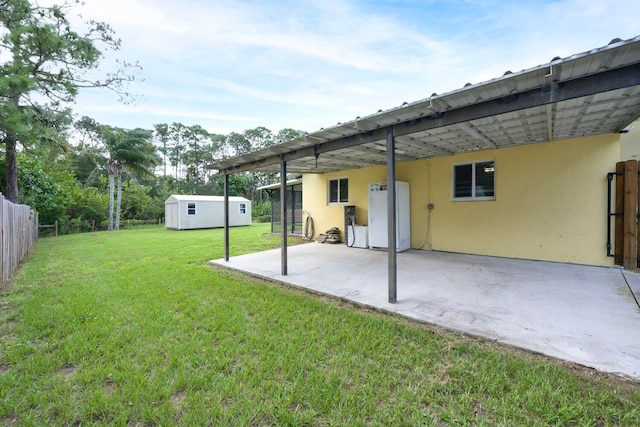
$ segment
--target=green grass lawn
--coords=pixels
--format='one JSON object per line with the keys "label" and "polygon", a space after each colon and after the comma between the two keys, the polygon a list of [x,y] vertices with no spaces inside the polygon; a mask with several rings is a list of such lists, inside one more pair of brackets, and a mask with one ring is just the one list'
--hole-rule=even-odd
{"label": "green grass lawn", "polygon": [[[171,231],[155,228],[42,238],[28,260],[0,297],[0,425],[392,425],[640,425],[640,384],[440,330],[272,284],[268,284],[209,267],[206,261],[223,257],[223,230]],[[267,235],[269,224],[231,229],[231,256],[278,246],[278,236]]]}

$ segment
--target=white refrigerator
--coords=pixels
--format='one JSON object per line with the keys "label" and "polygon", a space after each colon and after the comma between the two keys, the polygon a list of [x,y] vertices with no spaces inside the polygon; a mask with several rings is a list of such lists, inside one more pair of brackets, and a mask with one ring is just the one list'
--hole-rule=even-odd
{"label": "white refrigerator", "polygon": [[[388,249],[388,236],[387,229],[388,225],[387,212],[387,183],[379,183],[369,184],[368,211],[368,236],[370,248]],[[396,181],[396,249],[398,252],[410,249],[410,203],[409,182]]]}

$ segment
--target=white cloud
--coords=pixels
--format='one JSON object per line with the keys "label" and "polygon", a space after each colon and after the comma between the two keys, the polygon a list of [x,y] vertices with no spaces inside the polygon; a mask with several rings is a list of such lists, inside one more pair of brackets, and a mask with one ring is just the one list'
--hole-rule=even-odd
{"label": "white cloud", "polygon": [[[131,87],[144,93],[145,103],[129,116],[142,121],[202,120],[217,128],[266,126],[274,130],[284,127],[294,127],[312,131],[318,128],[427,97],[433,92],[442,93],[460,88],[467,82],[476,83],[500,76],[508,69],[516,71],[550,61],[556,55],[565,56],[607,44],[614,37],[628,38],[640,33],[634,12],[636,0],[609,2],[570,0],[530,2],[486,0],[445,2],[410,0],[393,3],[391,8],[381,9],[387,2],[360,0],[269,1],[115,0],[87,0],[85,16],[111,23],[123,42],[122,58],[141,61],[147,81]],[[93,112],[107,113],[108,108],[97,109]],[[124,120],[122,114],[113,120]]]}
{"label": "white cloud", "polygon": [[149,115],[161,117],[193,118],[211,120],[219,120],[239,122],[244,122],[248,120],[253,120],[256,118],[252,117],[213,113],[208,113],[201,111],[166,108],[168,107],[121,105],[105,105],[96,104],[83,106],[89,111],[104,113],[131,114],[142,115]]}

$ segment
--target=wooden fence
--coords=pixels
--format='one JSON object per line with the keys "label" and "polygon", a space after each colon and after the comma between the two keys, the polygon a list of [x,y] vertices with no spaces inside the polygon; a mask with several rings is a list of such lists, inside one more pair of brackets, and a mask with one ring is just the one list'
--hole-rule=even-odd
{"label": "wooden fence", "polygon": [[16,204],[8,201],[0,194],[0,277],[3,285],[14,274],[23,258],[27,255],[38,238],[38,220],[37,213],[32,210],[29,206]]}
{"label": "wooden fence", "polygon": [[637,160],[631,160],[624,162],[620,162],[616,164],[615,183],[616,202],[615,213],[615,244],[614,248],[615,264],[622,265],[625,269],[632,270],[640,268],[640,231],[638,225],[638,220],[640,212],[640,204],[639,165]]}

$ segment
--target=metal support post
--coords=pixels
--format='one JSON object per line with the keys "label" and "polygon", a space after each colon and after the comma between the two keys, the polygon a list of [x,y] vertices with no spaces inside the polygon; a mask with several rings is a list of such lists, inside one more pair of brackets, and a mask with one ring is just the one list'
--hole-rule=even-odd
{"label": "metal support post", "polygon": [[287,227],[287,215],[286,192],[286,163],[284,156],[280,156],[280,175],[281,183],[280,187],[281,223],[281,274],[285,277],[287,274],[287,236],[288,232]]}
{"label": "metal support post", "polygon": [[225,173],[224,176],[224,239],[225,261],[228,262],[230,257],[229,250],[229,175]]}
{"label": "metal support post", "polygon": [[394,304],[397,302],[397,244],[396,228],[397,230],[396,205],[397,201],[396,194],[395,157],[395,140],[393,132],[393,127],[390,126],[386,128],[386,136],[387,154],[386,158],[387,166],[387,204],[388,232],[388,302]]}

